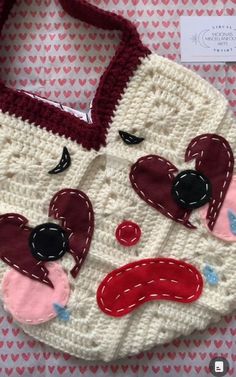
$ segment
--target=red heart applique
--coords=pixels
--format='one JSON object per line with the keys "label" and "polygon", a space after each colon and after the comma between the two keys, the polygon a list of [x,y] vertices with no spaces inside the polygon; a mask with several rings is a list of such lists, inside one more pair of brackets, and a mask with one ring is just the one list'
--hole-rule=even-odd
{"label": "red heart applique", "polygon": [[208,220],[208,227],[212,231],[217,220],[232,178],[234,166],[234,155],[228,142],[223,137],[216,135],[204,134],[193,139],[186,150],[185,161],[187,162],[195,158],[196,162],[196,169],[209,178],[212,188],[212,197],[209,205],[206,219]]}
{"label": "red heart applique", "polygon": [[62,220],[62,227],[67,230],[69,235],[70,252],[74,258],[76,263],[74,267],[71,271],[72,277],[76,277],[86,257],[89,250],[94,228],[94,216],[92,204],[86,194],[78,190],[65,189],[56,194],[50,203],[49,216]]}
{"label": "red heart applique", "polygon": [[[49,206],[49,216],[61,220],[61,224],[67,234],[69,242],[69,248],[67,251],[71,253],[76,263],[71,271],[72,277],[76,277],[86,257],[89,250],[94,228],[94,215],[92,205],[86,194],[78,190],[64,189],[55,194]],[[48,278],[48,271],[43,261],[39,261],[32,256],[29,244],[29,239],[32,229],[26,225],[29,221],[24,217],[17,214],[5,214],[0,217],[0,258],[11,267],[30,278],[52,286],[51,282]]]}
{"label": "red heart applique", "polygon": [[171,193],[173,182],[175,176],[174,173],[178,172],[178,169],[168,161],[161,157],[156,155],[149,155],[139,159],[132,167],[130,175],[131,183],[134,189],[143,200],[163,214],[177,222],[183,223],[186,227],[194,229],[194,226],[188,221],[192,210],[186,210],[180,207],[174,200]]}
{"label": "red heart applique", "polygon": [[[195,227],[190,223],[189,219],[192,209],[183,209],[174,199],[172,193],[172,188],[175,177],[174,173],[178,173],[178,169],[169,161],[157,155],[149,155],[141,158],[132,166],[130,174],[130,179],[132,186],[139,196],[148,204],[156,209],[167,217],[189,228],[194,229]],[[208,226],[211,231],[216,222],[227,191],[232,178],[234,163],[234,158],[233,153],[229,144],[223,137],[213,134],[204,134],[193,139],[186,150],[185,161],[196,160],[196,171],[203,174],[207,177],[211,184],[212,191],[207,214]]]}
{"label": "red heart applique", "polygon": [[29,248],[29,244],[28,240],[32,229],[27,226],[28,220],[24,217],[20,215],[16,214],[6,214],[1,216],[0,217],[0,255],[1,259],[11,267],[23,274],[34,280],[38,280],[48,285],[52,286],[52,284],[48,278],[48,271],[42,262],[37,261],[32,255]]}

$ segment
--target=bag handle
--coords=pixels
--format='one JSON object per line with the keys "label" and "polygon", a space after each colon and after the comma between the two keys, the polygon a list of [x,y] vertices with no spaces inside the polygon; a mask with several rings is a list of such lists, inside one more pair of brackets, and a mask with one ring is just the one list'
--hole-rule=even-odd
{"label": "bag handle", "polygon": [[141,43],[140,38],[135,26],[128,20],[114,13],[101,9],[96,6],[91,4],[84,0],[59,0],[60,3],[64,10],[71,16],[96,27],[108,30],[119,30],[123,32],[127,37],[135,38],[137,42]]}
{"label": "bag handle", "polygon": [[0,30],[2,30],[2,28],[5,22],[6,21],[11,9],[13,6],[15,2],[15,0],[0,0]]}
{"label": "bag handle", "polygon": [[[68,13],[71,17],[75,18],[99,28],[107,30],[119,30],[123,32],[123,37],[126,41],[131,40],[135,41],[137,44],[142,45],[139,35],[136,28],[130,21],[126,19],[121,16],[111,12],[103,10],[94,5],[90,4],[84,0],[59,0],[59,2],[67,14]],[[0,0],[0,32],[2,28],[16,0]]]}
{"label": "bag handle", "polygon": [[[81,144],[88,149],[93,148],[97,150],[102,146],[106,146],[106,136],[112,116],[118,102],[121,97],[128,82],[144,57],[150,54],[150,50],[142,44],[136,28],[130,21],[116,14],[101,9],[95,6],[90,4],[85,0],[58,0],[65,11],[72,17],[93,25],[96,27],[109,30],[118,30],[122,32],[121,41],[110,63],[100,79],[99,85],[95,94],[93,101],[93,106],[91,112],[92,124],[88,126],[87,122],[74,117],[51,105],[43,103],[40,101],[6,87],[0,80],[0,107],[2,111],[12,114],[46,129],[51,132],[71,138]],[[15,1],[16,0],[0,0],[0,29],[1,29]],[[60,126],[58,126],[58,119],[60,119]]]}

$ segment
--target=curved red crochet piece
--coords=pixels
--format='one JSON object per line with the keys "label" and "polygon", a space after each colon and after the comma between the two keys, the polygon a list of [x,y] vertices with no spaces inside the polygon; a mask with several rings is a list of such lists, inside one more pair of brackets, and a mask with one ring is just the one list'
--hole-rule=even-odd
{"label": "curved red crochet piece", "polygon": [[212,231],[217,220],[232,178],[234,165],[234,158],[233,153],[229,144],[223,137],[215,134],[203,134],[193,139],[186,150],[185,161],[196,160],[196,170],[202,173],[210,180],[212,188],[212,194],[207,213],[208,227]]}
{"label": "curved red crochet piece", "polygon": [[0,216],[0,256],[1,260],[17,271],[21,273],[34,280],[36,280],[53,287],[53,285],[48,278],[48,271],[45,266],[43,262],[38,262],[32,255],[29,246],[29,236],[32,229],[27,226],[28,220],[24,217],[17,214],[12,214],[11,213]]}
{"label": "curved red crochet piece", "polygon": [[63,228],[68,231],[70,248],[69,252],[71,253],[74,258],[76,263],[71,272],[72,276],[75,278],[78,274],[81,267],[88,253],[94,229],[94,216],[92,204],[86,194],[79,190],[65,189],[55,194],[50,204],[49,211],[49,216],[62,221]]}
{"label": "curved red crochet piece", "polygon": [[[27,121],[32,124],[45,129],[53,133],[70,139],[80,144],[88,150],[92,148],[97,150],[106,144],[106,136],[110,121],[118,101],[121,97],[125,87],[139,65],[141,59],[151,53],[149,49],[142,44],[138,33],[135,27],[131,22],[116,14],[100,9],[84,0],[58,0],[66,12],[67,12],[73,17],[103,29],[110,30],[118,30],[122,32],[121,42],[113,58],[101,78],[93,101],[92,114],[92,125],[52,105],[30,97],[26,93],[17,91],[6,87],[3,82],[0,82],[0,108],[3,112],[7,112]],[[0,0],[0,29],[1,29],[15,0]]]}
{"label": "curved red crochet piece", "polygon": [[194,229],[195,227],[188,221],[192,210],[181,208],[173,198],[171,192],[173,181],[175,177],[173,173],[178,172],[178,169],[171,163],[165,159],[157,155],[149,155],[139,159],[131,168],[130,176],[130,180],[133,188],[141,198],[148,204],[156,209],[168,218],[180,223],[189,228]]}
{"label": "curved red crochet piece", "polygon": [[203,286],[203,280],[199,271],[193,266],[185,262],[168,258],[154,258],[141,260],[126,265],[113,271],[107,275],[100,285],[97,291],[97,302],[101,310],[105,313],[111,316],[118,317],[126,315],[146,302],[156,300],[167,300],[185,303],[190,303],[197,300],[201,294]]}

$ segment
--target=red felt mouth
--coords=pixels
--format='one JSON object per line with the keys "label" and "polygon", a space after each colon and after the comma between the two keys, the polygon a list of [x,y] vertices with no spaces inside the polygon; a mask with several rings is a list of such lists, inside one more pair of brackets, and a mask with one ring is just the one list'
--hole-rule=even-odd
{"label": "red felt mouth", "polygon": [[167,258],[155,258],[151,259],[146,259],[131,263],[113,271],[107,275],[100,285],[97,292],[97,301],[100,308],[103,312],[111,316],[119,317],[129,313],[146,302],[156,300],[167,300],[185,303],[190,303],[197,300],[201,294],[203,286],[203,280],[199,271],[193,266],[185,262]]}

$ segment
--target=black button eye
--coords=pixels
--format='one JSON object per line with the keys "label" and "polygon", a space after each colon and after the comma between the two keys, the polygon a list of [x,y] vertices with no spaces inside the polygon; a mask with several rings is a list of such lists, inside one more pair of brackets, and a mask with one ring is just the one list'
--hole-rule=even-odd
{"label": "black button eye", "polygon": [[127,132],[123,131],[119,131],[119,134],[121,138],[126,144],[131,145],[137,144],[141,143],[144,139],[145,138],[135,136],[135,135],[130,134]]}
{"label": "black button eye", "polygon": [[207,177],[197,171],[193,170],[185,170],[178,174],[175,178],[173,182],[172,190],[172,194],[176,202],[182,207],[188,209],[193,209],[198,208],[206,204],[211,198],[211,185]]}
{"label": "black button eye", "polygon": [[53,175],[58,174],[66,170],[71,164],[71,158],[68,150],[65,146],[63,149],[63,153],[62,154],[61,159],[57,166],[48,172],[49,174]]}
{"label": "black button eye", "polygon": [[34,228],[30,235],[29,241],[29,245],[33,256],[37,259],[41,261],[54,261],[60,259],[66,252],[69,248],[68,238],[65,232],[59,225],[52,223],[45,223],[47,224],[42,224]]}

